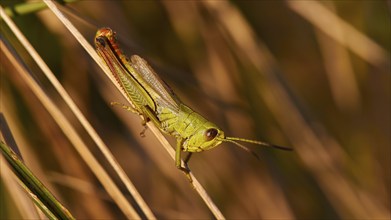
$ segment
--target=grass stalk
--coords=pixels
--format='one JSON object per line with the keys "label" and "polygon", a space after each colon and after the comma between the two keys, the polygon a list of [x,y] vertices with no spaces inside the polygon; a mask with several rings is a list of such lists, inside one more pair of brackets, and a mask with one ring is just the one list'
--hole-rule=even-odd
{"label": "grass stalk", "polygon": [[[53,12],[63,23],[89,54],[102,69],[107,76],[113,83],[125,98],[126,98],[130,104],[131,102],[123,91],[120,86],[112,76],[108,68],[101,60],[92,47],[88,42],[74,26],[58,9],[56,5],[52,1],[44,1]],[[193,188],[194,188],[217,219],[226,219],[221,212],[214,203],[203,187],[192,173],[190,173],[193,180]],[[175,152],[172,147],[158,129],[150,122],[148,122],[147,125],[151,130],[152,132],[158,139],[168,153],[169,153],[173,160],[175,160]]]}
{"label": "grass stalk", "polygon": [[[126,175],[124,171],[120,166],[110,151],[107,146],[100,137],[92,126],[85,117],[67,92],[57,79],[52,72],[45,63],[33,49],[26,40],[22,42],[25,42],[26,47],[31,55],[36,61],[42,70],[45,75],[49,80],[60,95],[75,115],[91,137],[95,143],[102,152],[111,165],[118,175],[126,187],[129,192],[133,197],[143,211],[145,215],[148,219],[155,219],[155,217],[150,209],[146,204],[139,193],[137,191],[134,185]],[[54,3],[50,2],[51,3],[54,5]]]}
{"label": "grass stalk", "polygon": [[[344,153],[341,146],[329,135],[321,133],[314,129],[308,119],[309,117],[301,110],[300,105],[293,97],[293,94],[284,86],[286,83],[282,81],[277,75],[276,61],[265,45],[262,44],[254,38],[254,32],[239,11],[226,2],[204,2],[204,5],[215,14],[217,19],[225,30],[229,39],[233,42],[234,50],[241,53],[242,61],[248,65],[256,67],[259,73],[263,78],[265,82],[257,88],[259,96],[263,98],[282,129],[283,129],[294,145],[295,150],[299,155],[327,195],[331,195],[329,199],[334,202],[332,204],[342,217],[347,210],[357,218],[369,218],[374,213],[378,213],[379,216],[387,216],[387,209],[379,204],[372,206],[371,204],[377,203],[376,198],[372,197],[369,193],[363,191],[347,178],[340,170],[338,161],[333,158],[332,152],[339,152],[340,157],[344,160],[348,160],[349,156]],[[369,59],[367,60],[377,66],[379,60],[384,60],[384,53],[379,48],[368,41],[364,41],[365,45],[373,46],[378,55],[376,61]],[[230,23],[235,23],[242,27],[242,31],[238,32]],[[357,195],[365,195],[368,199],[364,201]],[[360,33],[359,39],[365,39]],[[344,45],[353,49],[350,44]],[[228,17],[236,21],[225,19]],[[371,211],[366,208],[371,206]],[[285,113],[289,112],[289,116]],[[316,4],[315,9],[318,9]],[[367,51],[365,57],[369,52]]]}
{"label": "grass stalk", "polygon": [[[295,12],[301,16],[314,26],[333,39],[345,47],[350,49],[354,53],[371,64],[377,67],[381,67],[390,62],[390,53],[381,47],[375,42],[339,17],[334,13],[328,9],[319,2],[315,1],[301,2],[303,1],[286,1],[289,7]],[[339,29],[329,27],[339,26]]]}
{"label": "grass stalk", "polygon": [[[30,197],[36,205],[49,219],[75,219],[71,214],[55,197],[42,183],[23,162],[19,155],[13,150],[4,142],[0,139],[0,149],[6,159],[11,167],[14,173],[18,178],[18,182]],[[12,134],[8,127],[3,114],[0,113],[1,129],[1,133],[5,141],[9,142],[13,144],[14,149],[18,149],[18,148],[13,140]]]}
{"label": "grass stalk", "polygon": [[[4,52],[10,61],[15,67],[21,75],[21,76],[33,92],[52,116],[64,133],[75,147],[75,148],[86,162],[116,203],[129,218],[139,218],[138,214],[126,199],[114,182],[89,150],[87,146],[70,123],[66,118],[61,111],[50,99],[35,81],[12,55],[9,51]],[[44,71],[50,71],[48,67],[29,43],[9,18],[5,14],[1,7],[0,12],[2,17],[25,47],[36,60],[43,70]],[[6,46],[2,43],[1,48],[5,50]]]}
{"label": "grass stalk", "polygon": [[[46,5],[44,2],[40,1],[34,1],[32,2],[26,2],[18,4],[4,8],[5,13],[10,17],[20,16],[28,14],[37,12],[48,7]],[[60,2],[64,4],[67,3],[72,3],[80,0],[60,0],[57,2]]]}

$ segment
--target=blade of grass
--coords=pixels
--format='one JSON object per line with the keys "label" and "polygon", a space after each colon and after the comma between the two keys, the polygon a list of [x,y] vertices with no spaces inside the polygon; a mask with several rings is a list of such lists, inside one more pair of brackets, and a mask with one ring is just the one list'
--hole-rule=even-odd
{"label": "blade of grass", "polygon": [[[84,48],[97,63],[125,98],[131,103],[131,102],[113,77],[108,68],[101,60],[98,56],[95,51],[88,42],[79,32],[67,18],[59,11],[57,7],[53,2],[45,0],[48,6],[53,12],[64,24]],[[225,219],[223,215],[211,199],[205,190],[199,182],[191,172],[190,174],[193,180],[193,187],[198,193],[214,215],[218,219]],[[162,144],[168,153],[169,153],[173,160],[175,160],[175,153],[172,147],[158,129],[150,122],[146,123],[153,133],[159,140]]]}
{"label": "blade of grass", "polygon": [[[10,208],[14,204],[18,213],[24,219],[44,219],[45,215],[40,211],[31,198],[27,195],[25,190],[22,186],[19,181],[2,155],[0,153],[0,169],[1,173],[0,178],[2,182],[2,192],[6,191],[7,193],[1,193],[0,198],[3,203],[1,204],[0,209],[0,218],[5,219],[9,216],[13,216],[17,213],[12,212]],[[10,199],[5,198],[8,192]],[[7,208],[7,210],[4,209]]]}
{"label": "blade of grass", "polygon": [[[26,2],[10,6],[4,8],[5,13],[10,17],[24,15],[37,12],[46,8],[47,8],[46,4],[43,2],[40,1],[36,2]],[[75,2],[80,0],[58,0],[58,2],[60,2],[63,4]]]}
{"label": "blade of grass", "polygon": [[[54,196],[41,182],[30,170],[23,162],[19,155],[15,153],[12,149],[1,140],[0,141],[0,148],[6,160],[7,160],[13,171],[18,178],[19,182],[24,190],[26,191],[33,201],[49,219],[75,219],[71,214]],[[13,141],[12,134],[8,129],[5,119],[3,118],[3,114],[0,114],[2,126],[1,127],[1,131],[2,135],[7,133],[6,138],[15,144]],[[17,149],[17,145],[13,147]]]}
{"label": "blade of grass", "polygon": [[[233,58],[236,54],[231,52],[229,43],[225,40],[220,28],[218,28],[214,19],[204,14],[203,7],[199,7],[195,2],[179,4],[175,2],[164,2],[173,25],[181,41],[185,44],[184,48],[191,48],[189,54],[193,53],[194,44],[198,44],[202,41],[205,48],[205,55],[196,58],[188,56],[194,73],[199,80],[200,90],[204,90],[206,94],[213,94],[221,102],[229,104],[240,103],[244,97],[239,97],[240,91],[235,88],[240,82],[240,77],[236,78],[235,75],[245,75],[245,72],[240,72],[236,62],[233,62]],[[290,210],[289,204],[282,190],[279,186],[278,181],[273,184],[267,184],[273,181],[270,177],[268,170],[264,170],[261,175],[255,174],[250,182],[244,181],[240,184],[247,190],[239,190],[233,189],[233,192],[237,191],[238,197],[237,203],[240,204],[240,200],[247,204],[256,203],[258,208],[246,213],[250,216],[256,209],[259,213],[259,218],[268,218],[272,217],[291,219],[293,218],[293,214]],[[234,110],[228,108],[218,112],[220,117],[224,118],[229,128],[230,132],[238,130],[247,135],[253,131],[246,130],[246,126],[255,122],[250,119],[250,114],[243,114],[244,117],[238,117]],[[192,33],[198,37],[189,38],[187,32],[186,24],[193,23]],[[245,164],[241,164],[241,168],[250,170],[251,162]],[[254,182],[257,178],[262,179],[260,184]],[[251,196],[245,196],[246,191],[251,191]],[[215,165],[207,172],[212,172],[212,169],[218,167]],[[274,200],[269,200],[271,194],[274,196]],[[239,32],[241,27],[236,26]],[[223,155],[218,159],[224,159]],[[258,186],[253,188],[248,186],[254,186]],[[207,78],[204,74],[207,73]],[[207,103],[202,104],[207,106]]]}
{"label": "blade of grass", "polygon": [[[356,80],[350,58],[347,49],[340,44],[337,43],[322,32],[316,31],[316,36],[319,43],[321,53],[323,57],[325,70],[327,74],[331,91],[335,102],[338,107],[342,110],[349,112],[353,112],[361,107],[361,99],[359,90],[357,85]],[[339,28],[338,26],[334,26],[334,28]]]}
{"label": "blade of grass", "polygon": [[[321,4],[320,2],[314,1],[286,1],[287,5],[295,12],[312,24],[312,25],[331,37],[342,45],[348,48],[357,55],[373,65],[377,67],[382,67],[385,65],[390,65],[390,54],[384,49],[368,37],[340,18]],[[334,28],[328,28],[336,26],[339,27],[341,31]]]}
{"label": "blade of grass", "polygon": [[[31,198],[30,200],[26,195],[26,191],[24,187],[22,187],[20,180],[13,175],[11,169],[5,160],[3,160],[3,156],[0,154],[0,166],[1,178],[4,182],[5,187],[9,193],[22,217],[26,219],[36,219],[43,218],[43,213],[38,211],[39,207],[35,206]],[[3,112],[3,106],[0,106],[0,140],[4,140],[5,143],[22,159],[19,148],[18,149],[14,139],[14,135],[12,134],[7,122],[6,122],[4,113]],[[15,187],[15,184],[19,184],[21,187]]]}
{"label": "blade of grass", "polygon": [[130,218],[139,218],[137,213],[129,203],[110,177],[103,168],[97,160],[77,133],[75,129],[62,113],[47,96],[44,92],[34,80],[20,64],[11,54],[9,51],[5,51],[6,47],[2,41],[0,41],[2,50],[7,57],[21,75],[21,76],[34,93],[42,103],[49,113],[57,123],[64,133],[87,164],[91,169],[101,183],[126,216]]}
{"label": "blade of grass", "polygon": [[[256,67],[263,80],[262,85],[257,87],[257,94],[264,99],[266,104],[285,133],[295,146],[295,150],[301,158],[318,182],[333,205],[342,217],[347,216],[347,211],[356,218],[366,218],[370,219],[376,216],[382,216],[384,218],[389,215],[389,210],[377,200],[370,193],[365,191],[358,187],[343,174],[339,167],[339,162],[330,152],[336,152],[344,160],[349,160],[349,156],[344,151],[337,141],[327,134],[319,132],[313,128],[312,124],[308,120],[309,116],[302,112],[301,109],[291,93],[285,86],[287,83],[282,82],[277,73],[276,61],[265,45],[259,42],[255,37],[255,33],[238,10],[227,2],[219,2],[208,1],[202,2],[216,17],[222,27],[226,31],[228,39],[233,42],[234,50],[237,51],[242,62],[247,65]],[[237,27],[242,27],[239,32]]]}
{"label": "blade of grass", "polygon": [[48,67],[31,46],[27,41],[21,40],[25,44],[28,51],[35,60],[49,80],[67,104],[78,119],[99,148],[102,152],[113,168],[117,173],[122,181],[125,185],[128,190],[145,214],[148,219],[155,219],[155,217],[150,209],[146,204],[132,183],[109,150],[92,126],[81,112],[69,95],[65,90],[57,79]]}
{"label": "blade of grass", "polygon": [[[16,154],[7,145],[0,141],[0,149],[4,155],[0,155],[0,160],[5,159],[12,168],[12,170],[16,176],[17,180],[19,184],[30,197],[34,203],[46,216],[48,218],[52,220],[59,219],[74,219],[69,212],[70,217],[64,218],[56,209],[52,208],[53,204],[48,204],[47,201],[51,201],[51,198],[47,194],[44,189],[43,185],[38,182],[33,180],[33,175],[23,164]],[[46,202],[43,200],[47,200]]]}

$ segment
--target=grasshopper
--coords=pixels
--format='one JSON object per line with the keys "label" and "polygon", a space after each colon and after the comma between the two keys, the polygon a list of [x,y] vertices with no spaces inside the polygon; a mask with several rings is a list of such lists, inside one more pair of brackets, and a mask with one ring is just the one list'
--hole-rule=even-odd
{"label": "grasshopper", "polygon": [[[229,142],[257,156],[256,154],[238,142],[239,141],[270,147],[286,150],[291,150],[290,148],[279,146],[264,142],[234,137],[227,137],[223,130],[181,102],[170,87],[160,78],[144,59],[136,55],[131,56],[130,59],[124,54],[119,47],[115,34],[110,28],[102,28],[97,31],[95,38],[95,46],[97,52],[109,68],[112,74],[122,89],[131,101],[131,106],[123,105],[123,108],[135,113],[143,116],[143,125],[149,120],[153,122],[162,132],[173,136],[177,139],[175,159],[175,163],[176,167],[185,173],[191,182],[190,171],[188,164],[192,153],[209,150],[219,145],[223,142]],[[181,152],[189,152],[184,161],[185,168],[181,164]]]}

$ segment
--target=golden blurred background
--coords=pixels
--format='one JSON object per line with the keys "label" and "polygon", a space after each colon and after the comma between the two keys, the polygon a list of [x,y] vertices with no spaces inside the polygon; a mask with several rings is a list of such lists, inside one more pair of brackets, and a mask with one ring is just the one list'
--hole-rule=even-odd
{"label": "golden blurred background", "polygon": [[[260,161],[229,143],[224,143],[215,149],[194,155],[188,165],[223,215],[229,219],[390,219],[391,78],[390,73],[390,5],[388,1],[80,1],[65,5],[64,13],[91,44],[98,27],[110,27],[116,31],[122,50],[128,55],[137,54],[144,58],[185,103],[222,128],[227,135],[265,141],[294,148],[292,153],[245,144],[259,155]],[[151,132],[147,130],[144,138],[139,135],[143,128],[139,117],[116,106],[110,106],[111,101],[126,102],[91,58],[49,8],[39,12],[15,16],[13,20],[52,71],[123,168],[157,219],[210,219],[214,216]],[[77,219],[124,219],[125,215],[113,201],[75,148],[75,141],[68,138],[46,108],[32,91],[13,63],[1,53],[1,97],[0,111],[5,115],[25,162]],[[14,54],[44,92],[58,107],[96,158],[118,184],[121,191],[131,203],[135,202],[78,120],[3,21],[1,25],[1,40],[14,49]],[[27,195],[15,196],[16,183],[7,184],[10,175],[2,162],[0,186],[0,219],[27,218],[20,204],[30,201]],[[22,1],[2,0],[1,7],[23,3]],[[175,147],[175,138],[167,137],[171,144]]]}

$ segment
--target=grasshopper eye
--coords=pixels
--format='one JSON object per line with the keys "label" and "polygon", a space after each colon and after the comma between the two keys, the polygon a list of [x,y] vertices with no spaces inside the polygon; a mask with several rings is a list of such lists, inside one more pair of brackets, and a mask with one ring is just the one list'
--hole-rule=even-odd
{"label": "grasshopper eye", "polygon": [[101,37],[97,37],[96,39],[96,43],[97,42],[103,47],[105,47],[106,44],[104,39]]}
{"label": "grasshopper eye", "polygon": [[207,129],[205,133],[206,140],[208,141],[212,140],[217,136],[218,132],[218,130],[214,128],[209,128],[211,129]]}

